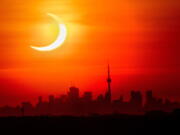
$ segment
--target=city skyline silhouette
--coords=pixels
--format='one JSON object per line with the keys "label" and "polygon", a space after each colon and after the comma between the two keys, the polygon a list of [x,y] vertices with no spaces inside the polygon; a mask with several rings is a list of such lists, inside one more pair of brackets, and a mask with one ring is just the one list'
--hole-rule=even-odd
{"label": "city skyline silhouette", "polygon": [[99,115],[110,114],[135,114],[142,115],[150,111],[159,111],[170,112],[176,109],[180,108],[180,103],[175,101],[171,102],[168,98],[164,99],[155,97],[152,90],[149,90],[145,92],[145,98],[143,97],[141,92],[136,90],[134,90],[130,91],[130,97],[129,101],[125,101],[122,95],[120,96],[119,94],[119,99],[112,99],[112,92],[111,85],[112,79],[110,73],[110,66],[108,63],[107,70],[107,90],[99,95],[98,95],[96,99],[93,98],[93,92],[89,91],[84,92],[82,96],[80,96],[80,89],[74,86],[70,87],[68,92],[66,93],[68,94],[63,94],[58,97],[56,97],[53,95],[49,95],[48,100],[48,101],[43,100],[42,96],[38,96],[38,102],[34,105],[32,105],[32,103],[27,101],[23,101],[21,105],[17,105],[16,107],[12,107],[8,106],[0,107],[0,116],[61,116],[65,115],[76,116],[84,116],[82,115],[89,116],[95,114],[101,114]]}

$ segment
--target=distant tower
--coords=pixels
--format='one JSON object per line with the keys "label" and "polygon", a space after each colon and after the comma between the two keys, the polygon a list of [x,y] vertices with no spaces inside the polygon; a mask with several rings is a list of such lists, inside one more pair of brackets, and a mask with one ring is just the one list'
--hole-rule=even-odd
{"label": "distant tower", "polygon": [[111,80],[112,82],[110,75],[110,67],[108,63],[108,74],[107,81],[108,87],[107,91],[105,95],[105,99],[109,104],[111,101]]}

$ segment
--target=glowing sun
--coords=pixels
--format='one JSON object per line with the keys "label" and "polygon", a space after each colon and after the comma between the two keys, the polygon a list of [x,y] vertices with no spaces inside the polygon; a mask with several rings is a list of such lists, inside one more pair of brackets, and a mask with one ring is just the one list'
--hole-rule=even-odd
{"label": "glowing sun", "polygon": [[50,44],[46,46],[40,47],[36,46],[32,46],[30,47],[38,51],[51,51],[61,46],[64,42],[67,36],[67,29],[65,25],[66,24],[61,24],[60,25],[58,16],[54,15],[55,14],[48,13],[47,15],[53,18],[58,24],[58,28],[59,32],[57,37],[55,41]]}

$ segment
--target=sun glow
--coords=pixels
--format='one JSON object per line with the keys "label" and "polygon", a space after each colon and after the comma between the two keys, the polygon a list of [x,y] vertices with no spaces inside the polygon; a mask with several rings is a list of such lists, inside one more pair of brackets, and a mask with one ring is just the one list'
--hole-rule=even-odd
{"label": "sun glow", "polygon": [[[55,41],[52,43],[48,45],[43,47],[32,46],[30,47],[38,51],[51,51],[61,46],[64,42],[66,38],[67,34],[67,29],[65,25],[66,24],[58,24],[58,25],[59,32],[57,37]],[[47,14],[57,21],[57,23],[59,23],[59,18],[53,14],[49,13]]]}

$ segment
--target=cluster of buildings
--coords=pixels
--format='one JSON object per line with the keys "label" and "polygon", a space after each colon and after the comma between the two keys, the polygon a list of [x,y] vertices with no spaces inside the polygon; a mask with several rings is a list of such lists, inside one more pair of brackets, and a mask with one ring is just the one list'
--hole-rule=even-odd
{"label": "cluster of buildings", "polygon": [[118,99],[114,100],[112,100],[111,93],[111,83],[110,70],[108,65],[108,72],[107,83],[108,87],[106,92],[103,96],[103,94],[99,95],[96,99],[93,99],[92,92],[86,92],[80,97],[79,93],[79,89],[75,87],[71,87],[66,95],[60,95],[62,96],[56,98],[52,95],[50,95],[48,101],[43,101],[42,97],[38,97],[38,103],[34,106],[29,102],[23,102],[21,106],[13,107],[5,106],[0,108],[0,116],[52,116],[67,115],[80,116],[84,115],[101,114],[112,114],[116,113],[131,114],[142,114],[149,111],[156,110],[160,110],[168,112],[180,107],[180,103],[176,102],[172,102],[167,99],[163,100],[164,99],[154,97],[152,91],[146,91],[145,96],[145,102],[143,102],[143,97],[141,92],[139,91],[131,91],[130,96],[130,100],[128,101],[124,101],[122,96]]}

